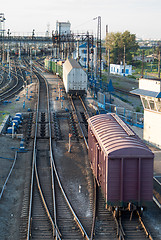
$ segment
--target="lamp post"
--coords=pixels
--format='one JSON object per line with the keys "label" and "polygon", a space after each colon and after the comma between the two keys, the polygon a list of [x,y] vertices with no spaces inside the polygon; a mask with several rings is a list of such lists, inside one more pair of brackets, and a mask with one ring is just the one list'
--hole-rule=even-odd
{"label": "lamp post", "polygon": [[7,61],[9,72],[9,79],[11,77],[10,68],[10,44],[9,44],[11,32],[10,33],[10,29],[9,28],[7,32],[8,38],[8,43],[7,56]]}
{"label": "lamp post", "polygon": [[7,57],[7,61],[8,65],[10,60],[9,58],[9,54],[10,56],[9,52],[10,54],[10,46],[9,42],[11,33],[9,28],[7,32],[8,38],[8,44]]}
{"label": "lamp post", "polygon": [[32,49],[30,47],[30,65],[31,77],[31,84],[32,82]]}
{"label": "lamp post", "polygon": [[101,16],[99,16],[92,19],[95,20],[97,19],[98,20],[97,35],[97,40],[96,45],[97,49],[96,58],[96,77],[98,76],[100,79],[100,81],[102,76],[101,75],[102,59],[102,54],[101,39]]}
{"label": "lamp post", "polygon": [[2,65],[4,61],[4,41],[3,43],[4,35],[4,30],[5,32],[4,25],[4,21],[6,20],[4,16],[4,13],[0,13],[0,30],[1,36],[2,46],[1,50],[2,48],[1,53],[1,57],[2,61]]}
{"label": "lamp post", "polygon": [[160,80],[160,58],[161,58],[160,54],[160,50],[159,48],[158,55],[158,77]]}

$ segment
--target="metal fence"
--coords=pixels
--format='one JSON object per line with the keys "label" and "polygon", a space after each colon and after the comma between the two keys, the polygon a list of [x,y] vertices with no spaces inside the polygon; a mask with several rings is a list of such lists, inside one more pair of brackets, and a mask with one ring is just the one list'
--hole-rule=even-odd
{"label": "metal fence", "polygon": [[127,109],[123,107],[119,107],[113,104],[107,103],[106,100],[106,95],[103,93],[98,92],[97,96],[97,100],[98,106],[102,108],[106,112],[115,113],[122,119],[127,123],[131,125],[137,126],[138,127],[143,128],[144,117],[143,113],[138,112],[134,112]]}

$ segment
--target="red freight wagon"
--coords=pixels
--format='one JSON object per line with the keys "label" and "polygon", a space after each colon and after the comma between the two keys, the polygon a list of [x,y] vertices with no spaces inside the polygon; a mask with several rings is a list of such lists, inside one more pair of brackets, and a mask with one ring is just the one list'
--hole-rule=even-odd
{"label": "red freight wagon", "polygon": [[127,207],[128,203],[134,204],[137,206],[146,206],[148,202],[152,201],[153,191],[153,165],[154,155],[151,151],[137,135],[115,114],[110,114],[108,113],[94,116],[88,119],[88,134],[89,156],[94,175],[97,181],[100,186],[107,204],[113,206]]}

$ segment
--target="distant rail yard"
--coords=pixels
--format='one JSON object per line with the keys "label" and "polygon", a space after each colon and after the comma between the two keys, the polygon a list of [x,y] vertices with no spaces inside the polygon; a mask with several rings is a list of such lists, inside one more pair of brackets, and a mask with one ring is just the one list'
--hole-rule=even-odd
{"label": "distant rail yard", "polygon": [[[0,157],[0,231],[2,240],[28,239],[70,239],[109,240],[142,239],[161,240],[161,149],[159,143],[155,145],[152,133],[147,137],[145,132],[152,128],[147,120],[152,113],[152,119],[156,125],[154,114],[160,115],[161,109],[161,93],[160,89],[161,79],[147,79],[143,77],[135,79],[126,75],[125,62],[122,76],[111,74],[109,70],[103,71],[101,37],[98,33],[97,39],[90,33],[72,34],[70,30],[70,23],[58,23],[57,30],[52,32],[52,37],[35,37],[35,29],[30,37],[21,37],[1,36],[2,43],[0,73],[0,142],[1,146]],[[98,16],[98,29],[101,25],[101,18]],[[146,89],[142,88],[146,81]]]}

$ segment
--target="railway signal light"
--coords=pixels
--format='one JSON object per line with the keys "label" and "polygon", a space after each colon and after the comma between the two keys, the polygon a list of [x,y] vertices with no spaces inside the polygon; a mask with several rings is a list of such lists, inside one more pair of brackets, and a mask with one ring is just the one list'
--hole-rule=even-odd
{"label": "railway signal light", "polygon": [[56,35],[54,36],[53,37],[53,42],[58,43],[59,41],[59,37],[60,36]]}

